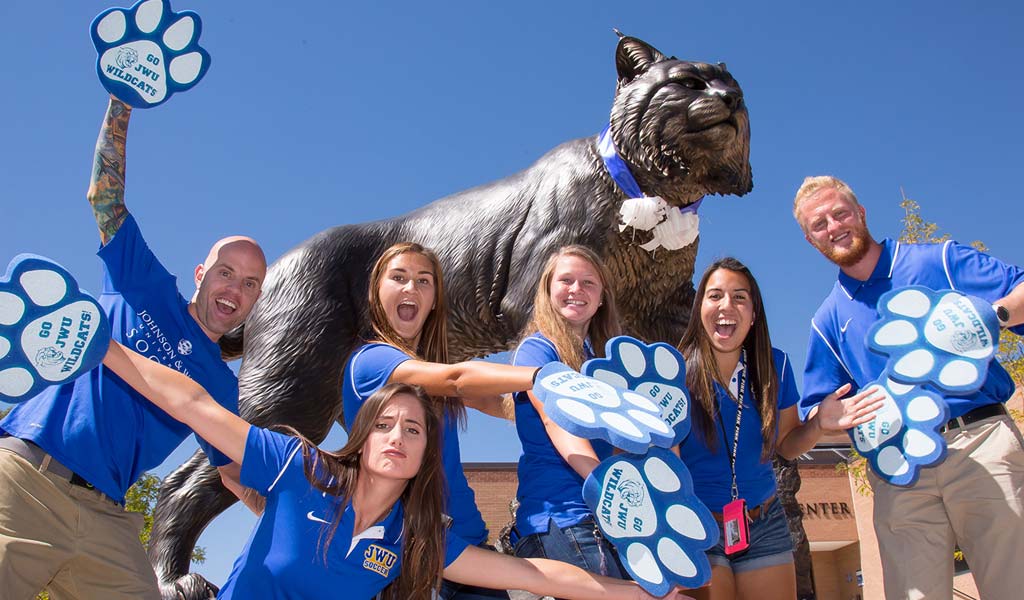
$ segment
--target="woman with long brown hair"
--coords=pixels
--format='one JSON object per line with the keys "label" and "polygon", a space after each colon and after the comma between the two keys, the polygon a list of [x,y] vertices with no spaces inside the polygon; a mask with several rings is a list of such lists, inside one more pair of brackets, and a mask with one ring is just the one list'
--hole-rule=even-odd
{"label": "woman with long brown hair", "polygon": [[[366,343],[352,353],[345,366],[342,383],[343,410],[346,424],[351,424],[367,398],[386,383],[400,382],[422,386],[443,412],[442,460],[448,484],[444,510],[452,520],[451,531],[473,545],[485,545],[488,532],[462,468],[458,426],[465,421],[465,407],[469,406],[495,416],[504,416],[500,394],[530,389],[535,370],[477,361],[448,364],[447,331],[447,307],[440,261],[432,251],[416,243],[405,242],[393,245],[382,253],[371,271],[368,293],[368,301],[371,331],[366,335]],[[440,600],[478,600],[486,598],[509,598],[505,591],[467,587],[446,580],[440,594]]]}
{"label": "woman with long brown hair", "polygon": [[[848,403],[837,399],[848,390],[841,389],[824,400],[819,411],[801,425],[796,406],[799,396],[788,356],[771,345],[765,308],[758,284],[747,267],[734,258],[723,258],[710,265],[701,278],[680,349],[687,362],[687,386],[692,396],[691,413],[694,428],[678,449],[693,478],[695,494],[712,510],[724,531],[719,544],[707,552],[712,566],[711,587],[695,591],[694,596],[716,600],[751,598],[791,600],[797,595],[792,549],[787,521],[776,495],[777,486],[771,460],[776,453],[791,459],[812,448],[824,431],[840,431],[870,420],[879,405],[874,397],[857,397]],[[748,535],[737,543],[742,528]]]}
{"label": "woman with long brown hair", "polygon": [[367,600],[379,593],[387,600],[427,600],[439,589],[442,573],[455,581],[504,589],[513,588],[583,599],[596,598],[651,599],[638,585],[597,577],[557,561],[523,560],[479,549],[445,530],[442,513],[444,478],[440,458],[440,416],[423,389],[405,384],[389,384],[372,394],[354,419],[346,445],[338,452],[324,452],[298,436],[272,432],[252,425],[220,406],[196,382],[113,342],[103,363],[150,401],[187,426],[241,466],[241,481],[266,496],[266,508],[218,598],[251,600],[288,598],[309,599],[330,595]]}
{"label": "woman with long brown hair", "polygon": [[[613,449],[607,443],[579,438],[568,433],[547,416],[543,406],[530,391],[515,394],[516,426],[523,450],[518,469],[515,555],[522,557],[547,557],[567,562],[589,571],[621,579],[628,577],[612,544],[601,535],[591,512],[582,498],[582,487],[586,478],[601,460],[611,455]],[[552,361],[560,361],[578,370],[586,359],[603,354],[606,341],[620,332],[614,296],[608,286],[610,276],[600,257],[584,246],[565,246],[552,255],[543,269],[536,290],[532,321],[513,358],[513,365],[540,367]]]}

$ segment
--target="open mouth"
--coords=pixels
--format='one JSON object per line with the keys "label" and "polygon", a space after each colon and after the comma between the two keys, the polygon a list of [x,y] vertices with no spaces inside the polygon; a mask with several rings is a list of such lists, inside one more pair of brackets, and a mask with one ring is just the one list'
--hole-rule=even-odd
{"label": "open mouth", "polygon": [[234,313],[238,309],[237,305],[233,302],[227,299],[223,298],[217,298],[215,302],[217,309],[222,313],[226,314],[230,314]]}
{"label": "open mouth", "polygon": [[737,323],[735,320],[727,319],[719,319],[715,324],[715,333],[718,337],[725,338],[732,337],[735,333],[737,327]]}
{"label": "open mouth", "polygon": [[402,301],[397,308],[397,313],[400,320],[408,322],[409,321],[413,321],[418,313],[418,306],[414,303],[407,301]]}

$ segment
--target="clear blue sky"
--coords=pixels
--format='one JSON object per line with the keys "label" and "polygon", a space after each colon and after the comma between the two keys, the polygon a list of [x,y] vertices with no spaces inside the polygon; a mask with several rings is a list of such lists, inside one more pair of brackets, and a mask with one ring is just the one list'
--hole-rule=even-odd
{"label": "clear blue sky", "polygon": [[[645,2],[391,2],[375,3],[176,0],[173,8],[195,10],[203,20],[202,45],[212,54],[212,66],[199,86],[154,109],[134,111],[128,142],[127,203],[157,253],[191,296],[190,274],[215,239],[231,233],[247,233],[261,240],[271,260],[327,226],[399,215],[439,197],[516,172],[562,141],[597,133],[605,125],[615,84],[613,26],[680,58],[725,62],[743,87],[751,118],[754,191],[743,198],[713,198],[703,204],[698,274],[713,258],[733,254],[751,266],[766,296],[774,343],[803,364],[809,317],[834,280],[834,270],[805,242],[790,214],[792,197],[804,175],[830,173],[849,181],[867,208],[869,225],[878,238],[899,232],[900,188],[923,205],[923,214],[962,241],[984,239],[996,256],[1024,264],[1024,245],[1019,241],[1020,195],[1024,45],[1022,10],[1018,2]],[[84,195],[106,96],[97,79],[88,23],[117,0],[4,0],[0,5],[0,69],[3,124],[0,262],[26,251],[49,255],[68,267],[89,291],[99,290],[98,236]],[[222,584],[254,521],[237,507],[214,522],[199,542],[208,549],[208,562],[197,570]],[[479,416],[462,439],[466,461],[515,461],[520,450],[512,427]],[[164,475],[195,448],[190,440],[157,473]],[[344,437],[333,434],[327,445],[339,445]]]}

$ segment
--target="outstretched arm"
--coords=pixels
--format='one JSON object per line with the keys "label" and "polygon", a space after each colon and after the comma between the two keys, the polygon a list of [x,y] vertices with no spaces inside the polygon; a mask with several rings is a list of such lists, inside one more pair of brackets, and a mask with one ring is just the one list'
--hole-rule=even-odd
{"label": "outstretched arm", "polygon": [[870,421],[884,404],[884,396],[878,389],[868,388],[848,398],[841,398],[851,390],[851,385],[846,383],[825,398],[810,414],[807,420],[801,425],[795,405],[780,411],[779,433],[776,447],[778,454],[789,460],[793,460],[813,447],[824,433],[832,433],[841,432]]}
{"label": "outstretched arm", "polygon": [[[622,600],[652,600],[656,597],[647,594],[636,582],[609,578],[588,572],[568,563],[545,559],[526,559],[513,557],[470,546],[444,570],[445,578],[463,584],[496,589],[521,589],[540,595],[583,600],[611,599]],[[682,600],[690,597],[671,592],[667,597]]]}
{"label": "outstretched arm", "polygon": [[502,395],[480,396],[467,396],[463,397],[463,401],[466,407],[474,409],[482,413],[493,417],[510,421],[515,421],[514,406],[514,402],[510,394],[500,394]]}
{"label": "outstretched arm", "polygon": [[197,383],[186,376],[134,352],[117,343],[112,341],[103,363],[139,393],[177,420],[185,424],[236,463],[241,464],[250,424],[221,406]]}
{"label": "outstretched arm", "polygon": [[468,361],[450,365],[416,360],[407,360],[394,369],[389,379],[389,383],[397,382],[418,385],[424,388],[428,394],[438,396],[483,397],[527,390],[532,387],[534,375],[538,369],[534,367],[517,367],[481,361]]}
{"label": "outstretched arm", "polygon": [[111,96],[95,149],[93,170],[87,195],[99,229],[101,241],[104,245],[114,236],[128,214],[124,203],[126,142],[126,137],[131,110],[130,106]]}
{"label": "outstretched arm", "polygon": [[547,415],[542,403],[534,395],[532,391],[527,393],[531,404],[540,417],[546,432],[553,445],[563,459],[584,481],[598,465],[599,461],[590,441],[572,434],[568,432],[556,423]]}

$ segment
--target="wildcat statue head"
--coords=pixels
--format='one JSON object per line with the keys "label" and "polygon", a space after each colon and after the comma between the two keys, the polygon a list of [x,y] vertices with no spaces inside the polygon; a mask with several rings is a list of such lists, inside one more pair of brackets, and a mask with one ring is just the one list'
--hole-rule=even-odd
{"label": "wildcat statue head", "polygon": [[741,88],[723,63],[713,64],[683,61],[663,54],[645,42],[628,36],[621,36],[616,51],[618,84],[610,119],[612,138],[620,155],[629,165],[641,189],[649,196],[659,196],[672,206],[684,207],[709,194],[729,194],[742,195],[752,190],[752,175],[749,163],[749,119]]}

